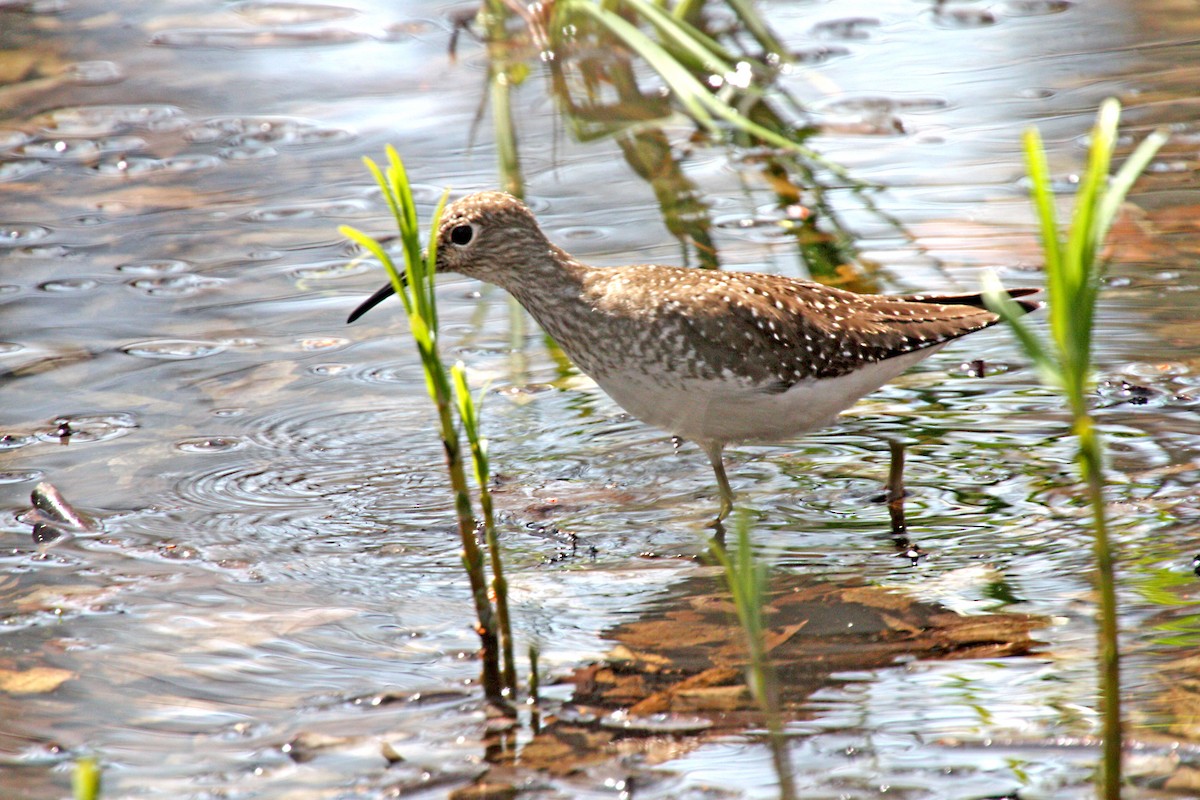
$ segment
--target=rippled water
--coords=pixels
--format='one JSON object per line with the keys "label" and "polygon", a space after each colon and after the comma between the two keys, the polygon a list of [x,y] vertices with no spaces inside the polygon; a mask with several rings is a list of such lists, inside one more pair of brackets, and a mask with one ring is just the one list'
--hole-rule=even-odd
{"label": "rippled water", "polygon": [[[457,194],[497,184],[486,127],[469,143],[485,70],[479,47],[464,39],[450,62],[448,9],[412,4],[0,2],[0,532],[0,672],[59,682],[54,689],[0,691],[0,774],[8,798],[64,795],[70,761],[86,751],[101,755],[111,797],[384,797],[389,790],[444,794],[483,770],[472,631],[447,490],[416,356],[391,308],[346,328],[344,315],[382,279],[338,237],[339,223],[387,231],[379,196],[359,159],[397,144],[427,210],[447,185]],[[1185,694],[1199,632],[1191,562],[1200,525],[1200,348],[1196,152],[1200,129],[1194,24],[1159,3],[1004,0],[996,3],[761,3],[802,64],[785,80],[824,131],[810,143],[863,179],[890,187],[872,199],[903,231],[847,191],[833,192],[885,291],[970,290],[990,265],[1011,285],[1040,283],[1018,135],[1032,121],[1044,131],[1058,181],[1070,188],[1099,98],[1122,96],[1132,137],[1166,123],[1176,136],[1137,193],[1141,214],[1123,223],[1098,332],[1102,425],[1111,438],[1114,516],[1122,549],[1129,711],[1139,739],[1196,739]],[[1050,616],[1041,655],[993,662],[920,663],[844,677],[810,700],[816,718],[796,725],[795,762],[817,796],[976,797],[1026,789],[1032,796],[1085,797],[1091,750],[1047,743],[1092,733],[1093,673],[1088,541],[1059,408],[1001,330],[960,343],[857,406],[837,427],[784,446],[732,448],[730,473],[765,556],[778,568],[836,580],[854,575],[967,608],[1005,608]],[[445,343],[489,392],[485,408],[519,632],[559,672],[605,651],[604,629],[672,598],[671,585],[690,572],[716,501],[703,455],[633,421],[556,358],[500,292],[448,275],[439,280]],[[516,95],[530,200],[553,239],[596,263],[680,260],[652,196],[607,142],[581,146],[564,136],[534,80]],[[777,214],[765,187],[749,185],[735,155],[697,149],[685,169],[708,193],[724,264],[799,274],[793,246],[757,221]],[[612,795],[613,776],[636,772],[644,794],[706,796],[704,785],[769,795],[769,760],[758,745],[738,737],[680,752],[662,773],[619,762],[557,783],[561,796]],[[881,435],[909,441],[910,530],[928,556],[915,568],[894,553],[878,494],[889,456]],[[21,515],[40,480],[50,481],[100,527],[39,549]],[[367,737],[302,758],[284,745],[300,736]]]}

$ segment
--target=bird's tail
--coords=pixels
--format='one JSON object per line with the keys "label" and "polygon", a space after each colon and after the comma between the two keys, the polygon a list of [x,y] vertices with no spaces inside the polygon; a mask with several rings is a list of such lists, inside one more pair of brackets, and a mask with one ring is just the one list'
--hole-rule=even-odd
{"label": "bird's tail", "polygon": [[[987,307],[982,293],[952,295],[930,294],[906,295],[901,297],[904,301],[931,303],[946,305],[964,305],[983,309]],[[1040,289],[1026,287],[1022,288],[1006,289],[1007,294],[1027,313],[1042,308],[1043,302],[1036,300],[1025,300],[1019,299],[1027,296],[1040,293]]]}

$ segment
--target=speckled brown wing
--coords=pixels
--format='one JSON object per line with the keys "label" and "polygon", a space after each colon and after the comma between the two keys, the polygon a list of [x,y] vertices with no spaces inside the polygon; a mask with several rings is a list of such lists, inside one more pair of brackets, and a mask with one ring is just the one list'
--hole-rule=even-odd
{"label": "speckled brown wing", "polygon": [[[859,294],[804,281],[763,274],[727,272],[697,281],[694,276],[675,276],[688,291],[676,291],[667,303],[695,333],[699,358],[709,375],[728,371],[773,392],[784,391],[801,380],[843,376],[866,365],[940,344],[997,323],[999,317],[983,309],[979,295],[946,295],[949,304],[903,297]],[[1027,311],[1037,307],[1037,303],[1022,301]]]}

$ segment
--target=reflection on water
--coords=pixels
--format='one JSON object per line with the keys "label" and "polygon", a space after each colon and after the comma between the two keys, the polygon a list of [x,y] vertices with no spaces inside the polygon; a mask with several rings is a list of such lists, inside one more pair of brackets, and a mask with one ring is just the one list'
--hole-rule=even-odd
{"label": "reflection on water", "polygon": [[[7,798],[65,795],[67,761],[92,750],[104,760],[112,796],[376,796],[422,788],[441,796],[482,771],[476,666],[447,493],[416,356],[386,313],[347,329],[341,321],[378,278],[337,236],[338,223],[386,232],[381,200],[358,159],[397,144],[428,210],[448,184],[456,195],[497,184],[487,136],[467,147],[485,71],[479,48],[463,37],[449,62],[450,20],[422,4],[0,3],[0,518],[6,545],[0,556],[0,772]],[[1197,738],[1186,693],[1198,630],[1192,560],[1200,518],[1197,226],[1195,24],[1159,4],[853,2],[762,2],[772,24],[801,58],[784,83],[820,126],[810,143],[861,179],[891,187],[872,201],[905,224],[905,236],[849,190],[830,192],[883,290],[973,290],[980,266],[998,267],[1007,285],[1037,284],[1037,253],[1020,178],[1019,129],[1036,120],[1051,146],[1052,169],[1069,188],[1098,98],[1122,95],[1132,138],[1163,122],[1175,133],[1121,224],[1098,331],[1101,421],[1112,442],[1114,518],[1122,546],[1128,689],[1137,737]],[[950,606],[1035,613],[1055,619],[1038,656],[989,662],[921,663],[845,675],[809,703],[814,719],[796,725],[795,760],[819,793],[865,795],[885,783],[909,797],[974,797],[1022,790],[1084,798],[1091,752],[1044,743],[1092,733],[1093,675],[1088,545],[1062,414],[1000,330],[956,347],[861,403],[835,427],[786,446],[734,448],[735,491],[755,516],[755,539],[775,567],[834,581],[850,577],[927,592]],[[520,635],[555,673],[604,651],[603,629],[628,620],[694,570],[713,499],[704,457],[631,420],[561,361],[494,291],[449,275],[440,284],[445,345],[490,392],[485,409]],[[778,221],[777,187],[755,155],[693,146],[683,125],[634,141],[579,144],[562,135],[535,79],[513,93],[530,202],[552,238],[592,262],[679,261],[680,252],[626,149],[670,149],[717,223],[708,230],[725,266],[798,274],[796,244],[762,221]],[[614,761],[546,781],[572,796],[636,775],[643,794],[700,794],[706,781],[762,794],[770,782],[765,750],[739,737],[679,753],[669,772],[640,772]],[[908,443],[908,526],[927,555],[917,568],[893,553],[879,491],[889,461],[883,435]],[[23,513],[41,480],[94,522],[51,546],[36,546]],[[1144,784],[1163,785],[1171,767],[1146,767]]]}

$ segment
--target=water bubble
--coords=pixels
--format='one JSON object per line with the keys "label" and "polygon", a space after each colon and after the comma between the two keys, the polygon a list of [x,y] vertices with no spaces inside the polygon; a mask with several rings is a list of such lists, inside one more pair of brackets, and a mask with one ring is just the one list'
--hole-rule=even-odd
{"label": "water bubble", "polygon": [[188,261],[163,259],[139,262],[132,262],[116,266],[116,271],[142,275],[161,275],[184,272],[192,266]]}
{"label": "water bubble", "polygon": [[192,141],[219,142],[230,146],[263,145],[280,145],[287,146],[335,143],[350,140],[355,136],[346,129],[328,127],[310,120],[290,117],[213,117],[189,128],[184,137]]}
{"label": "water bubble", "polygon": [[354,201],[335,201],[333,202],[287,205],[259,208],[245,213],[239,216],[239,220],[251,222],[273,222],[291,220],[302,220],[322,218],[342,218],[365,210],[365,204]]}
{"label": "water bubble", "polygon": [[39,259],[63,259],[77,255],[70,247],[60,244],[45,244],[18,248],[11,251],[14,256]]}
{"label": "water bubble", "polygon": [[129,344],[122,347],[121,351],[136,357],[163,360],[185,360],[201,358],[221,353],[226,349],[225,345],[216,342],[193,340],[171,339],[160,339]]}
{"label": "water bubble", "polygon": [[351,340],[341,337],[323,337],[321,338],[307,338],[299,340],[299,344],[302,349],[306,351],[317,351],[343,347],[349,344]]}
{"label": "water bubble", "polygon": [[31,445],[39,441],[35,435],[2,433],[0,436],[0,452],[4,451],[17,449]]}
{"label": "water bubble", "polygon": [[354,262],[340,259],[333,262],[297,268],[289,272],[290,277],[297,280],[325,280],[336,279],[360,274],[375,269],[373,265],[365,259]]}
{"label": "water bubble", "polygon": [[[833,58],[848,55],[850,51],[846,48],[841,46],[823,46],[819,45],[806,48],[801,48],[790,51],[791,60],[797,63],[811,65],[823,63]],[[791,66],[785,63],[781,67]]]}
{"label": "water bubble", "polygon": [[1015,93],[1017,97],[1024,99],[1033,99],[1037,100],[1048,99],[1055,95],[1055,91],[1051,89],[1043,87],[1027,87],[1019,90]]}
{"label": "water bubble", "polygon": [[385,384],[406,383],[420,379],[419,368],[414,366],[413,362],[407,362],[386,366],[378,366],[357,370],[351,377],[355,380],[360,380],[367,383],[375,384],[380,383]]}
{"label": "water bubble", "polygon": [[227,161],[246,161],[272,158],[279,155],[279,151],[273,147],[256,144],[234,147],[224,147],[218,150],[218,156]]}
{"label": "water bubble", "polygon": [[73,279],[60,279],[48,281],[38,284],[37,288],[42,291],[53,293],[73,293],[91,291],[99,286],[99,282],[93,279],[87,278],[75,278]]}
{"label": "water bubble", "polygon": [[96,288],[101,283],[91,278],[62,278],[57,281],[47,281],[43,283],[38,283],[37,288],[50,293],[66,294],[78,291],[90,291]]}
{"label": "water bubble", "polygon": [[938,25],[949,28],[976,28],[990,26],[996,24],[996,17],[990,10],[979,8],[968,8],[946,7],[942,6],[933,14]]}
{"label": "water bubble", "polygon": [[0,129],[0,150],[6,150],[18,147],[30,141],[33,137],[21,130],[4,129]]}
{"label": "water bubble", "polygon": [[157,33],[150,37],[149,44],[177,48],[214,48],[239,50],[284,47],[317,46],[352,43],[369,38],[367,33],[343,28],[327,28],[321,29],[276,31],[264,29],[241,30],[227,29],[182,28]]}
{"label": "water bubble", "polygon": [[97,60],[93,61],[78,62],[69,66],[66,73],[67,78],[73,82],[88,85],[102,85],[116,83],[124,79],[124,75],[117,64],[111,61]]}
{"label": "water bubble", "polygon": [[951,104],[945,98],[928,96],[897,98],[883,96],[868,95],[836,98],[813,106],[822,113],[887,113],[903,111],[911,113],[934,112],[947,109]]}
{"label": "water bubble", "polygon": [[[1077,174],[1069,174],[1067,175],[1056,175],[1050,177],[1050,188],[1053,193],[1058,194],[1074,194],[1078,187],[1081,177]],[[1032,188],[1032,184],[1027,176],[1024,176],[1015,182],[1022,192],[1026,193]]]}
{"label": "water bubble", "polygon": [[349,369],[349,364],[329,363],[327,364],[320,364],[311,366],[308,370],[309,374],[325,377],[331,377],[342,373]]}
{"label": "water bubble", "polygon": [[306,24],[344,19],[356,16],[360,12],[355,9],[336,5],[308,4],[285,2],[257,2],[253,0],[233,4],[230,9],[254,24],[264,26],[276,26]]}
{"label": "water bubble", "polygon": [[611,231],[607,228],[591,226],[574,226],[561,229],[558,232],[563,238],[575,240],[594,240],[605,239],[611,235]]}
{"label": "water bubble", "polygon": [[174,447],[182,452],[193,453],[214,453],[225,452],[241,448],[246,444],[245,439],[240,437],[195,437],[177,441]]}
{"label": "water bubble", "polygon": [[135,415],[125,412],[96,412],[98,413],[63,415],[52,420],[49,427],[38,431],[37,437],[40,441],[75,444],[105,441],[123,436],[140,426]]}
{"label": "water bubble", "polygon": [[45,475],[41,470],[32,469],[34,470],[18,470],[0,471],[0,484],[8,484],[28,482],[39,480]]}
{"label": "water bubble", "polygon": [[1193,168],[1192,163],[1186,160],[1180,160],[1162,161],[1156,160],[1147,165],[1145,172],[1153,174],[1190,173]]}
{"label": "water bubble", "polygon": [[0,248],[22,246],[30,242],[45,238],[51,234],[51,229],[39,225],[14,223],[0,223]]}
{"label": "water bubble", "polygon": [[106,136],[132,129],[140,128],[152,130],[161,130],[164,123],[178,124],[184,119],[182,110],[173,106],[148,104],[144,105],[103,105],[70,107],[54,110],[37,118],[44,130],[61,136],[89,137],[94,136]]}
{"label": "water bubble", "polygon": [[15,154],[25,157],[41,159],[52,162],[57,161],[88,161],[100,156],[101,148],[97,142],[89,139],[51,139],[33,141],[14,150]]}
{"label": "water bubble", "polygon": [[213,168],[221,164],[221,159],[213,155],[181,155],[167,158],[137,157],[123,156],[117,159],[98,163],[95,167],[96,173],[106,175],[138,175],[159,172],[187,172]]}
{"label": "water bubble", "polygon": [[218,287],[224,283],[223,279],[197,275],[190,273],[183,273],[160,277],[150,278],[141,278],[129,282],[128,286],[148,296],[173,298],[187,296]]}

